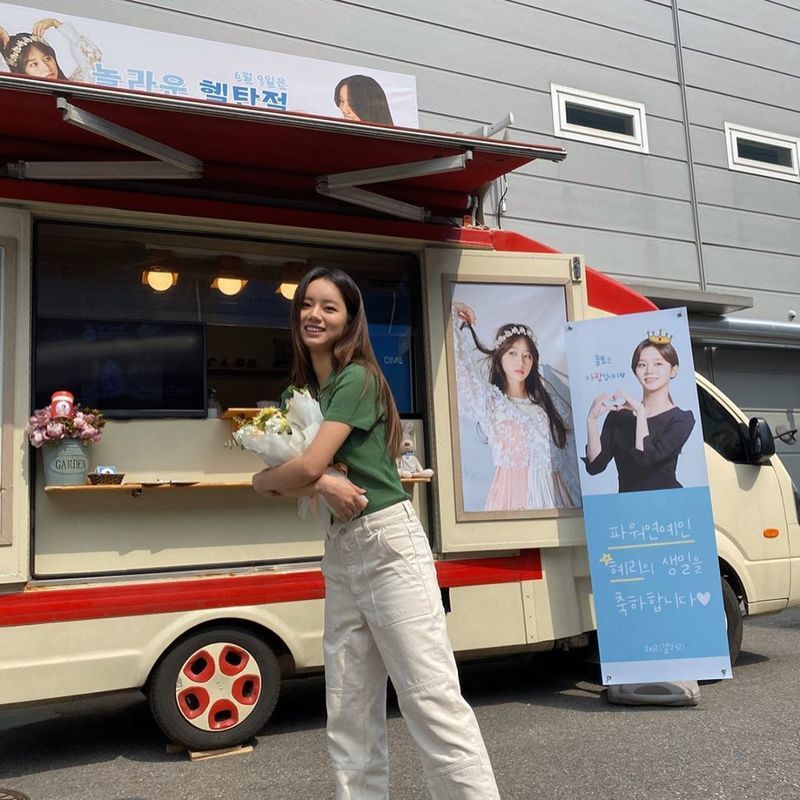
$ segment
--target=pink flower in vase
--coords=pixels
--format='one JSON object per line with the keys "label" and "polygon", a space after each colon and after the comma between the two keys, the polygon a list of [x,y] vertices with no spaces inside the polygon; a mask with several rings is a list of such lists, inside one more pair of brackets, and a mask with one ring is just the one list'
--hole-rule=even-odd
{"label": "pink flower in vase", "polygon": [[66,433],[66,429],[63,423],[59,422],[50,422],[46,425],[44,434],[45,438],[52,441],[55,440],[59,440],[65,437]]}
{"label": "pink flower in vase", "polygon": [[93,427],[89,425],[85,425],[79,433],[79,438],[93,443],[99,440],[99,431]]}
{"label": "pink flower in vase", "polygon": [[74,439],[82,441],[87,445],[98,442],[102,439],[105,420],[101,412],[95,409],[75,407],[74,417],[52,417],[48,408],[39,409],[34,411],[25,428],[25,432],[29,439],[30,444],[34,447],[39,448],[48,443],[52,443],[65,439]]}

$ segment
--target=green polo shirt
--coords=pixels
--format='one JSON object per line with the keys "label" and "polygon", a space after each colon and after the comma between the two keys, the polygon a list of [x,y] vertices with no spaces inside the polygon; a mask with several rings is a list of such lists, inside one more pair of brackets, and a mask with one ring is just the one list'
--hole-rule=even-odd
{"label": "green polo shirt", "polygon": [[352,363],[337,373],[332,373],[321,388],[319,399],[324,420],[349,424],[353,429],[334,457],[334,461],[346,463],[349,471],[348,476],[353,483],[365,489],[368,503],[362,514],[369,514],[410,498],[402,486],[394,459],[388,454],[386,440],[386,427],[383,410],[379,404],[377,380],[372,373],[360,364]]}

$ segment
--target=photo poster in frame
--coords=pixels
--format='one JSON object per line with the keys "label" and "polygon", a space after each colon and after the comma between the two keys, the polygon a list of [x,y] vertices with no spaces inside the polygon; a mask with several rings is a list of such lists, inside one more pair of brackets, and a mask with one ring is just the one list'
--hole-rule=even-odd
{"label": "photo poster in frame", "polygon": [[732,677],[719,572],[715,533],[686,309],[671,309],[571,323],[567,328],[566,343],[578,445],[586,537],[604,685],[685,680],[723,679]]}
{"label": "photo poster in frame", "polygon": [[573,313],[564,282],[556,280],[478,276],[462,277],[443,275],[446,326],[448,387],[452,431],[456,521],[523,519],[579,514],[581,500],[564,339],[565,324]]}

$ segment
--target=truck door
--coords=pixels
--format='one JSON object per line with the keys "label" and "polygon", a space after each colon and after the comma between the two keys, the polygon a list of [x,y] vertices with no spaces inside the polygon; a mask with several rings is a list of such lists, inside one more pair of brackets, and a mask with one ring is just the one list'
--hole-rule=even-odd
{"label": "truck door", "polygon": [[[792,498],[784,498],[775,468],[772,464],[754,465],[748,463],[739,426],[739,419],[727,405],[726,400],[714,387],[698,379],[699,398],[711,494],[719,554],[735,570],[743,585],[749,602],[764,603],[788,598],[790,585],[789,537],[786,515],[786,502],[792,504]],[[779,531],[775,538],[768,538],[764,531]]]}
{"label": "truck door", "polygon": [[[468,251],[433,246],[425,251],[423,262],[427,354],[429,366],[428,417],[432,422],[435,515],[437,544],[441,552],[493,551],[583,544],[585,539],[577,478],[577,468],[564,345],[564,324],[585,317],[587,306],[582,259],[567,255]],[[495,349],[500,338],[524,354],[534,341],[541,380],[566,428],[568,439],[564,447],[557,446],[549,417],[541,417],[541,404],[515,400],[492,384],[486,352]],[[527,490],[530,501],[520,511],[518,497]],[[475,325],[465,325],[463,316],[475,315]]]}
{"label": "truck door", "polygon": [[[26,307],[28,303],[28,295],[18,291],[17,268],[17,247],[14,239],[0,237],[0,592],[3,585],[23,583],[27,577],[28,542],[27,535],[27,493],[21,479],[23,462],[28,449],[22,428],[29,415],[27,382],[21,386],[15,382],[15,362],[20,358],[27,359],[27,322],[30,313],[21,313],[17,307],[20,296],[24,295]],[[15,337],[17,319],[23,320],[22,329]]]}

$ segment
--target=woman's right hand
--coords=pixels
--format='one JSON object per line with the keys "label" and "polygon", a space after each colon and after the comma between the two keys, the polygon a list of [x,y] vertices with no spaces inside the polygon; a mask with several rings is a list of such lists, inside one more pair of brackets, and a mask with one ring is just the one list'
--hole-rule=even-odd
{"label": "woman's right hand", "polygon": [[10,39],[8,32],[0,25],[0,48],[4,49],[7,45]]}
{"label": "woman's right hand", "polygon": [[476,323],[476,316],[473,310],[465,304],[460,302],[453,302],[453,309],[455,312],[458,319],[469,324],[474,326]]}
{"label": "woman's right hand", "polygon": [[587,416],[591,420],[596,420],[604,414],[616,407],[608,402],[613,398],[613,393],[604,393],[597,396],[593,401]]}
{"label": "woman's right hand", "polygon": [[317,481],[317,489],[328,504],[336,517],[341,520],[348,520],[360,513],[367,506],[366,490],[354,484],[346,478],[325,474]]}

